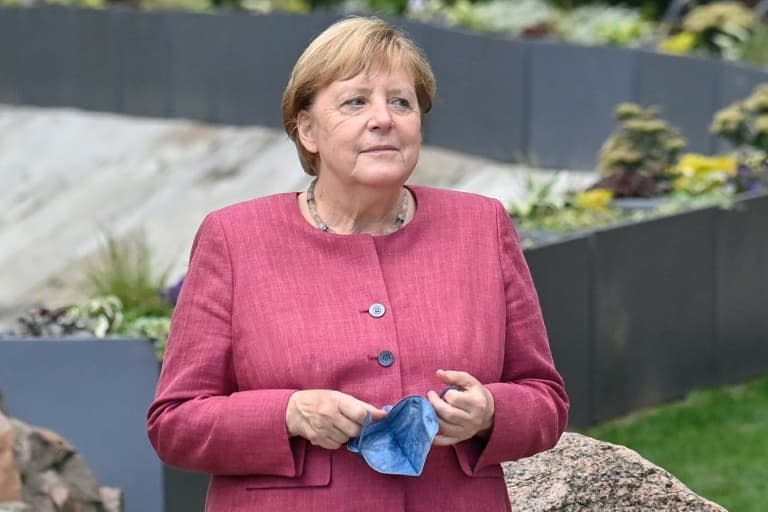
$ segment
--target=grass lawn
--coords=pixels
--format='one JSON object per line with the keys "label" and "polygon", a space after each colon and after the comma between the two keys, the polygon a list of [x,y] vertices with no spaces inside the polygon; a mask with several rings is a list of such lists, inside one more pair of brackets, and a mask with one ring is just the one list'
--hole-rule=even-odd
{"label": "grass lawn", "polygon": [[768,375],[742,385],[695,392],[680,402],[641,412],[587,429],[584,433],[592,437],[629,447],[670,472],[697,493],[720,504],[733,512],[768,511]]}

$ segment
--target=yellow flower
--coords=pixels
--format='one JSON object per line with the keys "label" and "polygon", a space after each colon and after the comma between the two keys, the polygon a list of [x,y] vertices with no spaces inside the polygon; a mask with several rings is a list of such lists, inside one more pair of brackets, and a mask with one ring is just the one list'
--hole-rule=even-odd
{"label": "yellow flower", "polygon": [[693,153],[689,153],[682,156],[677,165],[673,168],[673,172],[682,176],[687,176],[702,175],[714,173],[723,173],[727,175],[735,175],[737,168],[737,163],[735,158],[727,155],[708,157],[704,155]]}
{"label": "yellow flower", "polygon": [[579,208],[590,210],[606,210],[613,197],[613,193],[609,189],[601,188],[596,188],[594,189],[578,193],[574,198],[574,204]]}
{"label": "yellow flower", "polygon": [[660,50],[665,53],[676,54],[684,54],[690,52],[697,42],[697,37],[694,33],[684,31],[678,34],[667,38],[660,42],[659,47]]}

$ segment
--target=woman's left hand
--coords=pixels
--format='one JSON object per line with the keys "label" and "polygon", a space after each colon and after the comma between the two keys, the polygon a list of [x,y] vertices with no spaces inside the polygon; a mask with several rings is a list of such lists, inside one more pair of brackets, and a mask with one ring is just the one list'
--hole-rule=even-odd
{"label": "woman's left hand", "polygon": [[458,387],[460,390],[449,390],[442,398],[434,391],[429,391],[427,397],[437,413],[440,429],[432,444],[440,446],[449,446],[476,436],[487,439],[493,425],[494,417],[494,400],[491,392],[474,377],[468,373],[461,371],[454,371],[438,370],[436,375],[444,384]]}

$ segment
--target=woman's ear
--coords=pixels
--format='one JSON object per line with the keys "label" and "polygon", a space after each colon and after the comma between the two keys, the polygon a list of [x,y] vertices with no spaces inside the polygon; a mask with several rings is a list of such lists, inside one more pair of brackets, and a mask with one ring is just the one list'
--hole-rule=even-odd
{"label": "woman's ear", "polygon": [[297,117],[297,128],[299,140],[304,148],[311,153],[318,153],[317,144],[315,138],[314,128],[311,116],[307,110],[301,110]]}

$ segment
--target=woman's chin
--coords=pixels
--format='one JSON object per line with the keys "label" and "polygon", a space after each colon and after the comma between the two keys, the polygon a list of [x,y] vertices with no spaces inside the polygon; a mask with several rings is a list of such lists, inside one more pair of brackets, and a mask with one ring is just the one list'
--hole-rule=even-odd
{"label": "woman's chin", "polygon": [[364,170],[359,170],[354,173],[355,180],[359,183],[377,187],[400,186],[405,183],[412,173],[413,169],[405,169],[401,166],[379,166],[367,168]]}

